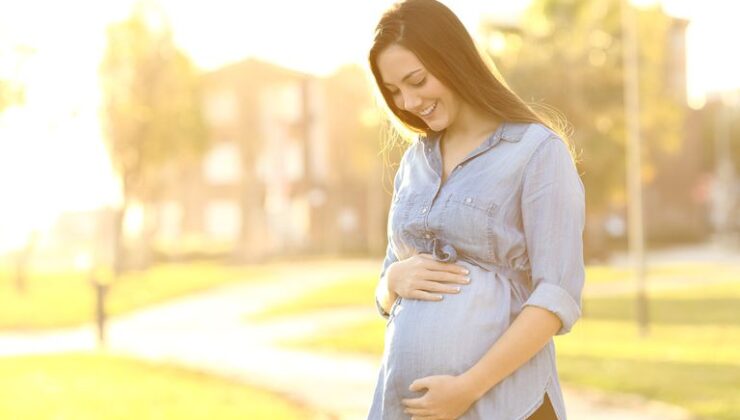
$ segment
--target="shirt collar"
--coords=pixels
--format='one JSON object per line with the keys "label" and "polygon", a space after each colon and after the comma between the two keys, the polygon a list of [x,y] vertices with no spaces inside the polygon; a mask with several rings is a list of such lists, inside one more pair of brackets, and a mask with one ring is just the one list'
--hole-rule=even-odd
{"label": "shirt collar", "polygon": [[[518,142],[522,139],[523,135],[527,129],[529,123],[524,123],[502,122],[495,132],[484,141],[478,148],[489,148],[494,146],[502,140],[513,143]],[[438,132],[433,132],[427,136],[420,135],[419,140],[426,146],[434,147],[441,137],[444,131],[440,131]]]}
{"label": "shirt collar", "polygon": [[[513,143],[520,142],[530,123],[524,123],[502,122],[493,134],[491,135],[463,160],[467,160],[476,156],[495,146],[502,141]],[[438,143],[444,131],[439,132],[433,132],[428,136],[421,135],[419,138],[425,150],[427,157],[434,151],[438,151]]]}

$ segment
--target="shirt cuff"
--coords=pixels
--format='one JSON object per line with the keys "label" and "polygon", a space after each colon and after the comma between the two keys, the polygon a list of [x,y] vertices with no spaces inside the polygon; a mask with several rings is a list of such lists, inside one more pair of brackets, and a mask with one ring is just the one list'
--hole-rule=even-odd
{"label": "shirt cuff", "polygon": [[390,315],[389,313],[385,312],[385,311],[380,304],[376,296],[375,301],[375,303],[378,311],[381,316],[386,319],[388,319]]}
{"label": "shirt cuff", "polygon": [[565,289],[557,285],[541,282],[535,289],[529,298],[524,304],[524,306],[536,306],[547,310],[555,314],[561,321],[562,327],[555,335],[561,335],[569,332],[581,314],[580,306]]}

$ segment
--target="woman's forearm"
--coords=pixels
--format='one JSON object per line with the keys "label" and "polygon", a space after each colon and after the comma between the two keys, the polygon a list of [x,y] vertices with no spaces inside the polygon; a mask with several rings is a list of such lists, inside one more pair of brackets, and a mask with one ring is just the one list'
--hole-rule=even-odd
{"label": "woman's forearm", "polygon": [[533,306],[526,306],[505,332],[476,364],[462,375],[468,388],[476,400],[480,398],[493,387],[521,366],[530,359],[545,346],[561,326],[561,321],[556,315],[545,309]]}

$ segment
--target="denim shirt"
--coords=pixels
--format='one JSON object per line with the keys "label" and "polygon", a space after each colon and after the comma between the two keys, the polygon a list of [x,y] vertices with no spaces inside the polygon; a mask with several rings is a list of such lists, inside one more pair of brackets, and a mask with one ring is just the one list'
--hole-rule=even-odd
{"label": "denim shirt", "polygon": [[[479,296],[462,297],[447,294],[441,302],[397,298],[388,314],[375,302],[380,314],[387,319],[386,347],[370,418],[405,418],[397,409],[398,399],[413,395],[404,390],[414,374],[459,374],[473,365],[508,327],[526,305],[541,307],[555,314],[563,323],[557,334],[568,333],[581,314],[581,293],[585,278],[582,237],[585,220],[584,188],[566,145],[554,132],[539,124],[505,122],[451,171],[447,179],[442,183],[441,133],[418,137],[405,152],[394,180],[394,191],[388,219],[388,246],[381,270],[381,278],[390,265],[419,253],[429,253],[438,261],[454,262],[471,268],[471,283],[480,282],[489,289],[470,289]],[[546,391],[560,420],[566,417],[555,366],[554,345],[551,339],[547,346],[518,370],[498,384],[461,418],[507,419],[523,418],[536,409]],[[427,336],[418,334],[414,343],[403,339],[426,329],[429,334],[439,333],[440,325],[465,311],[472,311],[459,321],[467,325],[450,324],[449,329],[471,329],[486,324],[485,328],[466,336],[450,336],[465,342],[456,344],[424,343],[455,355],[460,365],[446,365],[432,353],[426,354],[418,342]],[[405,369],[417,369],[411,376],[402,377]],[[419,365],[418,358],[430,363],[429,367]],[[395,390],[387,389],[396,381]],[[470,284],[461,286],[464,292]],[[411,355],[400,360],[402,354]]]}

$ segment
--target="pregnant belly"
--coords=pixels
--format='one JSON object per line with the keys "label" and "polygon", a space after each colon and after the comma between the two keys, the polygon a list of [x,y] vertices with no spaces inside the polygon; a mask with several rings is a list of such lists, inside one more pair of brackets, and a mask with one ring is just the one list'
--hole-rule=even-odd
{"label": "pregnant belly", "polygon": [[415,379],[432,375],[457,375],[463,373],[475,364],[508,327],[511,301],[511,290],[507,279],[476,266],[458,261],[470,269],[471,283],[462,286],[458,294],[445,294],[442,301],[426,301],[410,299],[401,299],[394,309],[386,330],[385,343],[385,358],[388,383],[393,385],[398,393],[410,397],[420,394],[408,392],[408,387]]}

